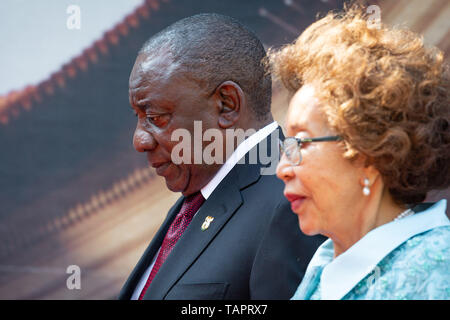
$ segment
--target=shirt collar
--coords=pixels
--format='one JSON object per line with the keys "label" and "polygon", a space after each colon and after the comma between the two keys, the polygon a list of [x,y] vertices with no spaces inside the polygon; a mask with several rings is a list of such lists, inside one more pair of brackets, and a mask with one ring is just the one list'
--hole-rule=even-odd
{"label": "shirt collar", "polygon": [[274,121],[259,130],[247,138],[241,143],[239,145],[218,171],[215,176],[211,179],[209,183],[200,190],[204,198],[207,199],[225,177],[233,168],[246,153],[250,151],[253,147],[259,143],[275,130],[278,126],[278,122]]}
{"label": "shirt collar", "polygon": [[447,201],[444,198],[425,210],[405,218],[385,224],[369,232],[362,238],[346,251],[334,259],[333,241],[329,239],[320,246],[310,263],[311,268],[324,265],[320,282],[322,299],[331,300],[341,299],[355,286],[371,272],[380,261],[401,244],[416,235],[440,226],[450,225],[450,222],[445,213]]}

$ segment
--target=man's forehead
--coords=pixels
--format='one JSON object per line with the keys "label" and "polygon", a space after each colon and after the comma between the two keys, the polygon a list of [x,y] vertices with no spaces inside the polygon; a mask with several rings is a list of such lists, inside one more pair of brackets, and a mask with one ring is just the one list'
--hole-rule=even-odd
{"label": "man's forehead", "polygon": [[129,83],[130,90],[137,89],[151,79],[160,83],[166,82],[171,78],[180,73],[180,64],[173,61],[172,57],[168,54],[164,55],[156,54],[141,53],[137,58],[131,74],[130,76]]}

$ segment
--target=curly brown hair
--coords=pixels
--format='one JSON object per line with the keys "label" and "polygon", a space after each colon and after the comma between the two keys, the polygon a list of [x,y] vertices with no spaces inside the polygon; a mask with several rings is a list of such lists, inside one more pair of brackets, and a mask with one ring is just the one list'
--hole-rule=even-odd
{"label": "curly brown hair", "polygon": [[430,190],[446,188],[450,185],[450,114],[449,75],[442,52],[434,47],[426,48],[420,36],[406,29],[394,28],[381,24],[376,27],[368,22],[368,18],[361,7],[354,6],[339,13],[332,12],[311,25],[292,43],[278,50],[271,49],[265,62],[271,73],[282,82],[293,94],[305,83],[313,84],[323,103],[323,110],[327,117],[330,128],[343,137],[346,150],[344,156],[353,162],[361,153],[367,157],[366,165],[371,164],[379,171],[393,199],[399,204],[409,204],[423,201]]}

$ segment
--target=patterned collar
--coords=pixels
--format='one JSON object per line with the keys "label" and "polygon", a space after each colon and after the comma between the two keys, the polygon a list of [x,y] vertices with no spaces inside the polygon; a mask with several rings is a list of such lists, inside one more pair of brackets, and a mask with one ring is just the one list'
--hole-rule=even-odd
{"label": "patterned collar", "polygon": [[[416,235],[441,226],[449,226],[450,222],[445,213],[447,202],[444,198],[424,210],[411,216],[385,224],[369,232],[345,252],[333,259],[334,254],[333,243],[330,238],[322,244],[316,252],[309,265],[306,274],[310,274],[299,287],[293,298],[309,296],[308,292],[312,289],[313,283],[318,281],[319,272],[323,268],[320,276],[321,298],[325,300],[336,300],[341,299],[376,267],[379,262],[395,249],[410,238]],[[414,211],[420,210],[417,206]]]}

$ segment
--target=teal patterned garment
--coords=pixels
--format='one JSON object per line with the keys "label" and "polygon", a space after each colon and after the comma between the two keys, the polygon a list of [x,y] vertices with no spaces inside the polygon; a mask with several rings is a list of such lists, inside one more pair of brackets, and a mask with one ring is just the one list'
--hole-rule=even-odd
{"label": "teal patterned garment", "polygon": [[[402,299],[410,300],[445,299],[450,299],[450,226],[436,228],[415,236],[396,249],[378,264],[374,271],[361,281],[343,298],[344,300],[379,299],[395,300]],[[310,298],[312,300],[320,299],[320,284]]]}
{"label": "teal patterned garment", "polygon": [[391,223],[387,226],[382,226],[372,231],[344,253],[335,259],[332,241],[328,240],[318,249],[307,270],[304,279],[292,299],[343,299],[347,300],[378,299],[394,300],[403,299],[412,300],[443,299],[450,300],[450,223],[445,215],[446,201],[442,200],[414,215]]}

